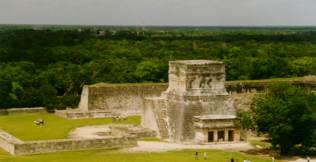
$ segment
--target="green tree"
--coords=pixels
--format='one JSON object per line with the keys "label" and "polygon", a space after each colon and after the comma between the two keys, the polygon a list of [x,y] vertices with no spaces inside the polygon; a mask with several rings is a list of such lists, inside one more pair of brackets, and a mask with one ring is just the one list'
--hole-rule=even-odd
{"label": "green tree", "polygon": [[316,73],[315,68],[316,70],[316,58],[314,57],[301,57],[296,59],[291,62],[292,70],[293,73],[298,76],[311,75],[315,75]]}
{"label": "green tree", "polygon": [[163,82],[166,80],[162,80],[162,71],[163,66],[162,65],[159,61],[158,59],[149,59],[151,60],[147,60],[143,61],[137,65],[137,67],[135,71],[135,75],[140,79],[138,80],[147,81]]}
{"label": "green tree", "polygon": [[267,93],[262,95],[254,100],[251,107],[251,114],[256,131],[266,134],[270,137],[272,146],[277,149],[280,149],[281,153],[288,153],[298,148],[301,150],[308,150],[316,146],[316,95],[313,93],[303,89],[287,84],[277,84],[270,87]]}

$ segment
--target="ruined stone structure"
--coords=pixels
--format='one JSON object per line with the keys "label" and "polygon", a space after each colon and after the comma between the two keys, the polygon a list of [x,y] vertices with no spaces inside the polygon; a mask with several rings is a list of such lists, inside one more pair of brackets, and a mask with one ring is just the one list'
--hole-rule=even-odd
{"label": "ruined stone structure", "polygon": [[185,61],[173,61],[169,62],[169,85],[167,90],[160,96],[146,99],[142,117],[142,126],[155,130],[162,139],[168,139],[175,142],[192,142],[194,141],[199,143],[229,141],[238,141],[238,132],[234,129],[233,120],[235,117],[235,110],[233,100],[226,91],[224,81],[225,83],[225,67],[222,62],[203,60],[189,60]]}
{"label": "ruined stone structure", "polygon": [[[56,111],[56,115],[58,115],[69,119],[86,118],[96,118],[111,117],[114,112],[114,114],[137,115],[141,115],[145,104],[144,104],[148,97],[159,97],[162,93],[168,89],[168,85],[164,83],[128,84],[115,84],[99,83],[92,85],[85,85],[82,92],[79,106],[77,109],[61,110]],[[291,84],[316,91],[316,81],[315,77],[304,77],[300,79],[290,80],[291,79],[275,81],[264,80],[240,81],[226,82],[225,86],[228,93],[234,102],[233,102],[235,109],[248,109],[250,105],[253,96],[259,93],[263,93],[269,85],[277,82],[281,82]],[[0,115],[8,114],[8,111],[0,111]]]}

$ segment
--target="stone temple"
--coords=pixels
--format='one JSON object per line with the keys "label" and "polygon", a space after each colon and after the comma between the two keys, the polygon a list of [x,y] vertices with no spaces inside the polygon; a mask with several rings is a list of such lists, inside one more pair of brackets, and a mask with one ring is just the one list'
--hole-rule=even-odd
{"label": "stone temple", "polygon": [[233,101],[225,88],[225,66],[222,62],[206,60],[185,60],[181,61],[169,61],[169,82],[168,89],[162,93],[159,97],[146,98],[142,112],[142,126],[156,131],[156,132],[160,138],[173,142],[205,143],[220,142],[228,142],[239,141],[240,138],[238,130],[234,126],[235,110]]}

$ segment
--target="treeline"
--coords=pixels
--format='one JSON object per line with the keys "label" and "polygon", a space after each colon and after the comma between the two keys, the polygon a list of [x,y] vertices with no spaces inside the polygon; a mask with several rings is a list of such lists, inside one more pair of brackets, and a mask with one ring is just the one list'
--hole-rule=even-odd
{"label": "treeline", "polygon": [[83,84],[91,84],[99,82],[119,83],[150,82],[167,82],[168,70],[168,61],[182,59],[211,59],[224,61],[226,65],[227,80],[262,79],[281,77],[290,77],[310,75],[316,75],[316,31],[310,30],[295,32],[284,31],[240,30],[235,31],[226,29],[222,31],[216,30],[164,30],[132,30],[98,30],[94,29],[50,30],[18,29],[20,30],[6,30],[0,31],[0,108],[17,107],[45,106],[53,108],[63,108],[67,106],[77,106]]}

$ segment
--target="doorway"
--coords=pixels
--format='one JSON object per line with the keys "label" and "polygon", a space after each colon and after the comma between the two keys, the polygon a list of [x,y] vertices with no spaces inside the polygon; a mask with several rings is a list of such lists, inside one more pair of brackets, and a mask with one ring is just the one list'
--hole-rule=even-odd
{"label": "doorway", "polygon": [[224,130],[220,131],[218,131],[218,141],[224,141],[225,137],[224,139],[225,135]]}
{"label": "doorway", "polygon": [[228,140],[230,141],[234,141],[234,131],[233,130],[229,130],[228,133]]}
{"label": "doorway", "polygon": [[213,131],[209,131],[208,134],[208,142],[214,142],[214,132]]}

